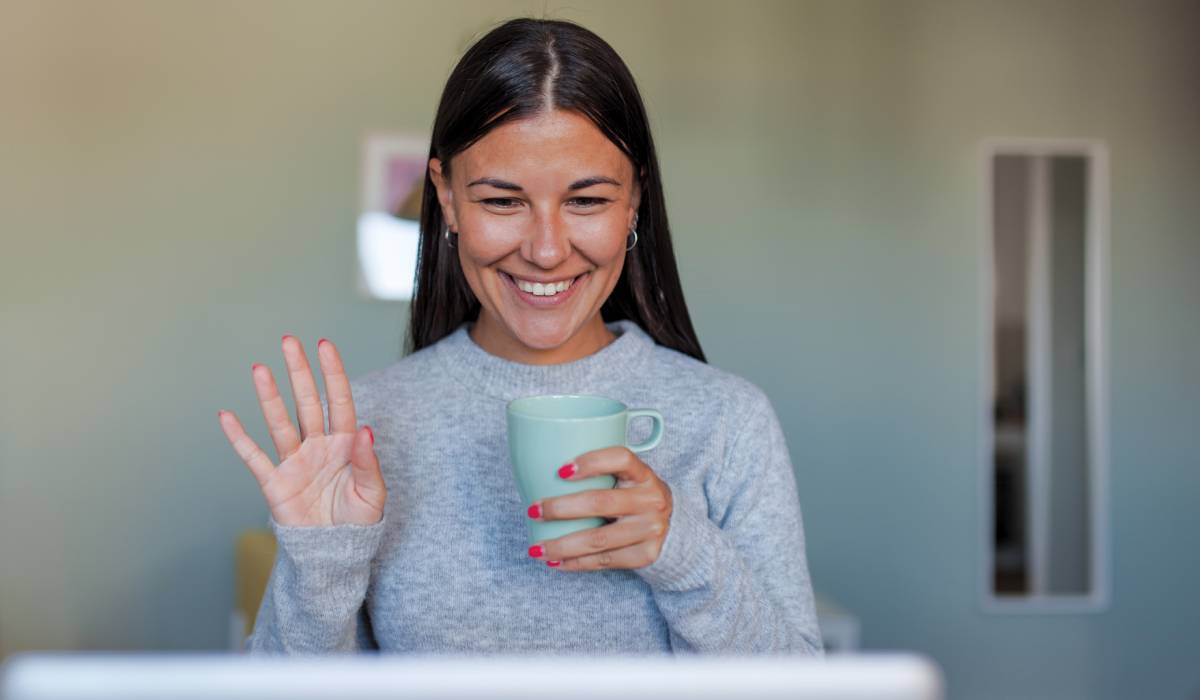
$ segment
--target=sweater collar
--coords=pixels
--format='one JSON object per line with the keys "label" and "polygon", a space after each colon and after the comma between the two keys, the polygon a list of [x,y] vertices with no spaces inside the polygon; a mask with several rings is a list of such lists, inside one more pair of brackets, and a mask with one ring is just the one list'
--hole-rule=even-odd
{"label": "sweater collar", "polygon": [[610,384],[634,376],[655,344],[652,338],[633,320],[623,319],[604,324],[617,338],[593,354],[574,361],[551,365],[534,365],[515,362],[491,354],[475,343],[469,334],[473,321],[467,321],[435,344],[436,352],[446,371],[473,391],[483,395],[508,401],[524,396],[555,393],[580,393],[599,390],[592,387]]}

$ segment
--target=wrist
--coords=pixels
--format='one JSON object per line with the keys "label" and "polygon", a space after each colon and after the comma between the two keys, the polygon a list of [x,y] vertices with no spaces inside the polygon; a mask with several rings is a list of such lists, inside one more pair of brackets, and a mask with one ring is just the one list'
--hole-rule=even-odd
{"label": "wrist", "polygon": [[698,512],[684,499],[675,497],[666,535],[657,559],[647,566],[634,570],[640,577],[653,587],[661,590],[676,591],[690,590],[704,586],[711,580],[715,557],[714,550],[719,529],[703,514]]}
{"label": "wrist", "polygon": [[385,526],[386,514],[372,525],[344,524],[321,526],[282,525],[271,516],[270,525],[280,549],[296,563],[331,564],[354,565],[369,562],[376,554]]}

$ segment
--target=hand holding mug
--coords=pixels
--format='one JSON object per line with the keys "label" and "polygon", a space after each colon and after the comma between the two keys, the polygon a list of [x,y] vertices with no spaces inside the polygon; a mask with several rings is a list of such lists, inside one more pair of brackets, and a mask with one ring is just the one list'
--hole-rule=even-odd
{"label": "hand holding mug", "polygon": [[559,469],[558,476],[569,481],[603,475],[612,475],[617,479],[614,489],[595,489],[539,500],[530,507],[529,516],[544,521],[593,517],[616,518],[614,522],[534,544],[529,551],[530,556],[544,560],[551,566],[573,571],[585,571],[615,568],[631,569],[647,566],[657,560],[667,535],[673,504],[670,488],[633,452],[623,445],[587,452]]}
{"label": "hand holding mug", "polygon": [[356,416],[349,383],[339,353],[332,342],[322,339],[317,349],[328,397],[330,430],[326,434],[323,408],[302,343],[288,334],[281,341],[300,424],[297,432],[269,367],[256,364],[251,368],[255,390],[280,462],[276,467],[265,452],[248,436],[236,415],[230,411],[218,411],[218,419],[224,434],[258,482],[276,523],[291,526],[328,526],[344,524],[372,525],[382,519],[387,491],[373,447],[374,437],[368,425],[356,431]]}
{"label": "hand holding mug", "polygon": [[[574,570],[642,567],[656,560],[665,538],[672,509],[671,491],[637,454],[656,448],[664,435],[663,415],[654,409],[629,407],[615,399],[591,395],[545,395],[517,398],[507,405],[508,435],[511,461],[518,490],[528,511],[529,554],[551,566]],[[651,431],[644,441],[632,443],[627,436],[632,420],[651,420]]]}

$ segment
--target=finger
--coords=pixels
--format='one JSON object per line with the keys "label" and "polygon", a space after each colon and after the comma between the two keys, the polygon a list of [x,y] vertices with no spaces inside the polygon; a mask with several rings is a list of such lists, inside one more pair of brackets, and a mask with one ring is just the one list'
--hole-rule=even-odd
{"label": "finger", "polygon": [[317,347],[318,357],[323,373],[329,412],[329,433],[353,433],[356,429],[356,416],[349,381],[336,346],[328,339],[320,339]]}
{"label": "finger", "polygon": [[615,446],[592,451],[580,455],[573,462],[562,466],[559,470],[559,477],[571,480],[583,479],[600,475],[612,475],[625,484],[642,483],[656,478],[652,470],[628,448],[623,446]]}
{"label": "finger", "polygon": [[369,501],[371,496],[387,494],[378,459],[373,447],[374,441],[374,435],[372,429],[368,426],[364,426],[355,437],[351,458],[352,470],[356,489]]}
{"label": "finger", "polygon": [[252,376],[255,389],[268,430],[276,449],[279,461],[283,462],[299,449],[301,441],[299,434],[292,422],[285,402],[279,392],[270,368],[256,363],[252,368]]}
{"label": "finger", "polygon": [[274,466],[269,458],[246,433],[239,420],[233,412],[227,411],[218,411],[218,418],[222,429],[234,449],[252,473],[260,485],[264,486],[274,473]]}
{"label": "finger", "polygon": [[652,489],[646,488],[616,488],[612,489],[591,489],[577,493],[543,499],[540,503],[541,520],[559,520],[589,517],[614,517],[658,510],[661,505],[661,496]]}
{"label": "finger", "polygon": [[[530,548],[530,554],[540,559],[560,561],[609,550],[619,549],[660,535],[663,527],[661,521],[644,515],[632,515],[600,527],[588,529],[536,544]],[[540,551],[534,548],[541,546]]]}
{"label": "finger", "polygon": [[608,569],[633,569],[647,566],[656,560],[661,547],[657,542],[648,540],[618,549],[609,550],[570,559],[560,560],[560,564],[557,568],[568,571],[590,571]]}
{"label": "finger", "polygon": [[301,438],[305,438],[311,434],[323,434],[325,429],[323,410],[312,372],[302,344],[299,340],[290,335],[285,335],[282,340],[282,346],[298,416]]}

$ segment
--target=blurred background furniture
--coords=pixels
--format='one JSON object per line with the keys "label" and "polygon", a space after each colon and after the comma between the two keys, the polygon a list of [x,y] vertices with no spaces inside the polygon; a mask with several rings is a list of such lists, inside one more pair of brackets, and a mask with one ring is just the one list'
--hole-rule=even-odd
{"label": "blurred background furniture", "polygon": [[232,651],[244,650],[244,642],[250,633],[268,581],[276,553],[276,542],[271,531],[265,528],[244,530],[237,538],[235,546],[235,607],[231,614],[229,644]]}

